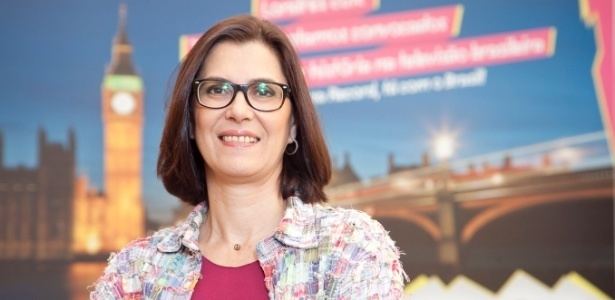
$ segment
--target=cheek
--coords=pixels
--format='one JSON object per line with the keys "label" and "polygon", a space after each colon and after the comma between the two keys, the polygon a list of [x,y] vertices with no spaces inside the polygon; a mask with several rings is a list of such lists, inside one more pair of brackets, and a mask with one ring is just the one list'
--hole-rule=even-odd
{"label": "cheek", "polygon": [[214,120],[213,116],[209,116],[208,114],[204,113],[200,110],[196,110],[194,118],[194,128],[193,132],[195,140],[197,144],[202,155],[205,156],[206,152],[204,148],[208,146],[211,142],[210,140],[212,135],[213,129],[213,124],[212,120]]}
{"label": "cheek", "polygon": [[273,133],[277,139],[283,140],[285,144],[289,136],[290,130],[290,121],[291,119],[289,111],[285,113],[278,115],[274,117],[270,116],[267,120],[266,124],[268,131]]}
{"label": "cheek", "polygon": [[195,135],[203,135],[212,130],[213,124],[216,117],[210,112],[200,108],[196,108],[194,115],[194,121]]}

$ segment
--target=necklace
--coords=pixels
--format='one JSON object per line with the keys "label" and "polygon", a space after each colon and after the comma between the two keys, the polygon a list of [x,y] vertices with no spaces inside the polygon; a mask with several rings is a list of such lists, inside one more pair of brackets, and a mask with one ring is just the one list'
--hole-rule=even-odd
{"label": "necklace", "polygon": [[241,248],[242,247],[238,244],[234,244],[233,249],[237,251],[239,251]]}

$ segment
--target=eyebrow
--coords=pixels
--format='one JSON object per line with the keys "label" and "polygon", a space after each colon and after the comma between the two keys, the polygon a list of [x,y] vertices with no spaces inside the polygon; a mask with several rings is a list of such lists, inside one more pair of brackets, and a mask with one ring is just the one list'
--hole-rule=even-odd
{"label": "eyebrow", "polygon": [[[288,84],[281,81],[274,80],[270,78],[266,78],[262,77],[263,78],[254,78],[247,82],[247,84],[249,84],[257,82],[273,82],[277,83]],[[225,81],[229,82],[234,83],[234,82],[228,79],[221,77],[214,76],[210,77],[206,77],[199,80],[216,80]]]}

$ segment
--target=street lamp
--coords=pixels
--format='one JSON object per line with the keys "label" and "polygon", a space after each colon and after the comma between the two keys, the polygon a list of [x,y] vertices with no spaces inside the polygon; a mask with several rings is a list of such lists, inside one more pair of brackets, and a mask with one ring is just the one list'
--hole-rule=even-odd
{"label": "street lamp", "polygon": [[453,155],[457,147],[456,134],[445,129],[433,135],[432,142],[433,151],[435,156],[440,162],[439,168],[442,170],[442,177],[439,178],[441,182],[440,183],[443,190],[447,190],[449,171],[449,160]]}
{"label": "street lamp", "polygon": [[456,147],[456,142],[455,137],[452,133],[446,132],[442,132],[435,135],[433,144],[435,155],[439,160],[443,160],[445,161],[452,157]]}

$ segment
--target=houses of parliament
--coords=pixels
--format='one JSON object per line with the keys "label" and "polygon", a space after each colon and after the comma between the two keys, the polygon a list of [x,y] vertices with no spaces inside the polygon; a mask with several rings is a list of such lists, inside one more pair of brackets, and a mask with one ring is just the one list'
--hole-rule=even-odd
{"label": "houses of parliament", "polygon": [[132,240],[145,235],[145,215],[142,197],[142,175],[141,177],[144,101],[143,83],[132,62],[132,47],[126,34],[126,8],[121,6],[118,30],[113,42],[111,60],[106,69],[101,87],[104,159],[104,187],[102,191],[91,188],[86,176],[76,176],[76,137],[73,129],[69,129],[67,145],[48,141],[46,133],[42,128],[38,133],[38,165],[33,168],[3,166],[4,139],[0,133],[0,260],[59,260],[70,259],[76,256],[103,254],[117,250]]}

